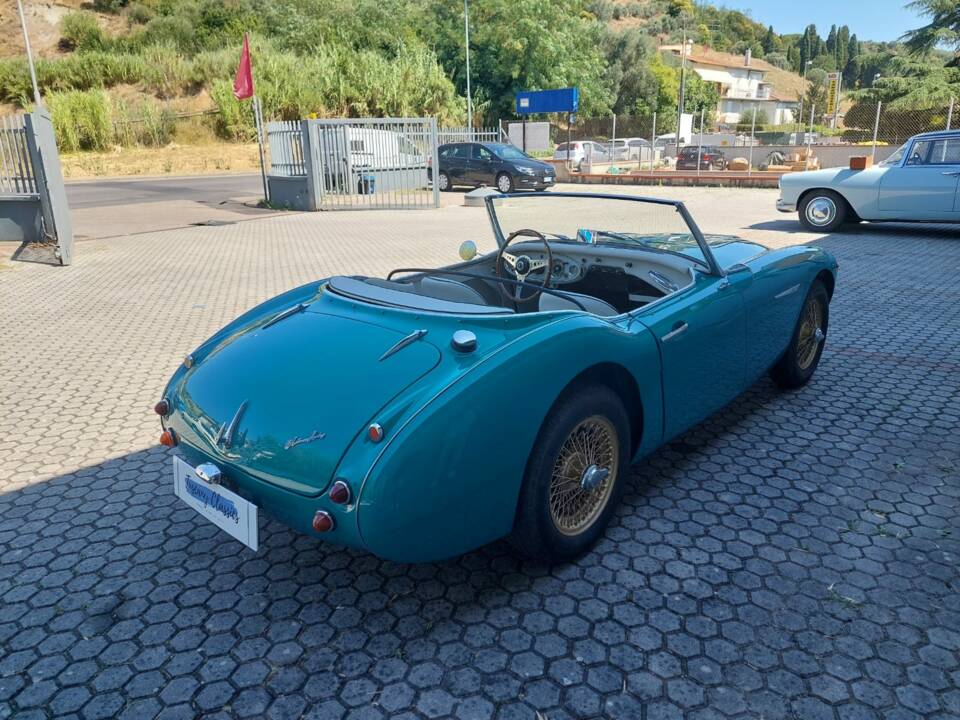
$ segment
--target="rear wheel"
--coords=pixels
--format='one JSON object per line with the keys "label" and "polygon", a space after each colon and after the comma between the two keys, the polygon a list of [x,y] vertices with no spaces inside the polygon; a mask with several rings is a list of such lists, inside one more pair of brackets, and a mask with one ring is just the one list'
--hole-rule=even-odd
{"label": "rear wheel", "polygon": [[845,200],[835,192],[828,190],[816,190],[803,197],[798,208],[801,225],[805,228],[812,231],[831,232],[839,228],[846,221],[847,209]]}
{"label": "rear wheel", "polygon": [[519,499],[512,540],[520,552],[530,558],[548,563],[571,559],[588,550],[602,534],[614,511],[625,484],[629,461],[629,418],[615,393],[605,386],[591,385],[575,391],[562,399],[546,419],[531,453]]}
{"label": "rear wheel", "polygon": [[514,188],[514,183],[512,177],[506,173],[500,173],[496,179],[496,184],[499,191],[505,194],[512,192]]}
{"label": "rear wheel", "polygon": [[805,385],[813,375],[818,365],[826,339],[829,316],[829,295],[824,285],[820,280],[816,280],[811,287],[803,306],[789,346],[784,354],[771,370],[770,375],[777,385],[784,389],[794,389]]}
{"label": "rear wheel", "polygon": [[452,189],[450,182],[449,177],[446,172],[440,171],[438,175],[438,187],[440,191],[447,191]]}

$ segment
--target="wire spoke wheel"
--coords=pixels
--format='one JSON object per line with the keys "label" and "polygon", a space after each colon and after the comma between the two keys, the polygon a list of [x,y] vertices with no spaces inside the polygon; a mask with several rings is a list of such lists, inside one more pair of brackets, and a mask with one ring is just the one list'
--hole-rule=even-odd
{"label": "wire spoke wheel", "polygon": [[555,526],[563,535],[577,535],[587,530],[602,513],[608,502],[616,482],[619,470],[619,438],[614,426],[606,417],[595,415],[585,419],[575,426],[562,445],[553,466],[549,495],[550,515]]}
{"label": "wire spoke wheel", "polygon": [[802,321],[798,335],[797,350],[797,365],[804,370],[808,369],[816,357],[818,348],[824,336],[823,325],[823,308],[815,297],[811,297],[804,308]]}

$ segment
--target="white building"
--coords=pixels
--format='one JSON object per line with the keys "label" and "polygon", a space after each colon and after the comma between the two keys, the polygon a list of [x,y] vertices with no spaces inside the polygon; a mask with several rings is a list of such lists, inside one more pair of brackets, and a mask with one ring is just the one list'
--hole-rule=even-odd
{"label": "white building", "polygon": [[[776,125],[789,124],[795,121],[795,115],[804,85],[803,79],[794,73],[780,69],[762,60],[752,58],[749,49],[744,56],[721,52],[690,44],[687,48],[686,59],[687,70],[694,70],[700,78],[717,86],[719,97],[716,120],[720,123],[735,124],[744,119],[749,120],[755,108],[765,113],[768,123]],[[668,52],[680,59],[682,45],[664,45],[660,51]]]}

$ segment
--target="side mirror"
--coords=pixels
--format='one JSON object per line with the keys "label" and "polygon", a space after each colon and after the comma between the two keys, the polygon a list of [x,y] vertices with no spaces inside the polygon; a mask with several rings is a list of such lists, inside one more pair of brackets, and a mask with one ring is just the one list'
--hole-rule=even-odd
{"label": "side mirror", "polygon": [[462,260],[466,262],[470,261],[476,257],[478,253],[477,244],[471,240],[467,240],[462,243],[459,248],[459,255]]}

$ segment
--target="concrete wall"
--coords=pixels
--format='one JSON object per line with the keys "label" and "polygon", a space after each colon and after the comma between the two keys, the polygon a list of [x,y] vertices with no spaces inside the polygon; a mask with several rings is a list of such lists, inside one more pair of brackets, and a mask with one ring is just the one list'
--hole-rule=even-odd
{"label": "concrete wall", "polygon": [[44,240],[42,229],[42,211],[39,196],[0,196],[0,241],[33,242],[39,242]]}

